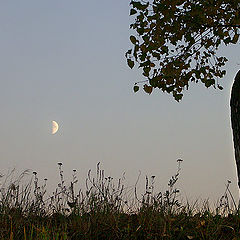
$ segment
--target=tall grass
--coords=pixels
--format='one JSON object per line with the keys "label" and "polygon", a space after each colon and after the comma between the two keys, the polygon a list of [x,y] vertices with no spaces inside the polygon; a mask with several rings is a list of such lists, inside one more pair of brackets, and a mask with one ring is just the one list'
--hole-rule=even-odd
{"label": "tall grass", "polygon": [[[111,176],[107,176],[98,162],[94,174],[90,169],[87,175],[84,189],[77,189],[76,169],[72,173],[72,179],[68,185],[65,181],[62,163],[58,163],[59,175],[59,182],[52,194],[48,196],[46,178],[41,186],[37,172],[25,171],[17,177],[14,174],[14,170],[0,176],[0,239],[114,239],[236,239],[240,239],[240,224],[239,209],[232,196],[230,189],[231,181],[227,182],[226,189],[223,195],[219,200],[215,209],[211,209],[207,201],[200,206],[198,201],[190,203],[181,199],[180,190],[176,187],[180,175],[182,159],[178,159],[177,164],[177,171],[170,179],[166,190],[161,192],[155,191],[155,176],[146,176],[144,193],[138,194],[138,179],[133,187],[125,186],[124,181],[125,175],[115,181]],[[30,180],[24,183],[23,179],[30,176]]]}

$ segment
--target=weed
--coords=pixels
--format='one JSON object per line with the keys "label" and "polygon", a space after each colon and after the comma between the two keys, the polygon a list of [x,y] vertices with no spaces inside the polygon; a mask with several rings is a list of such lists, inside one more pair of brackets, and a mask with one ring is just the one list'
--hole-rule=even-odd
{"label": "weed", "polygon": [[48,197],[47,192],[47,178],[40,184],[37,172],[33,172],[32,176],[28,182],[24,184],[22,179],[30,175],[30,170],[26,171],[14,178],[14,170],[9,172],[5,175],[0,175],[0,239],[14,239],[18,240],[25,239],[103,239],[216,239],[238,239],[240,228],[239,206],[235,202],[230,190],[231,181],[227,182],[225,192],[218,202],[215,210],[211,210],[208,200],[204,201],[200,206],[198,200],[191,204],[180,200],[180,190],[176,187],[180,174],[182,159],[177,160],[178,167],[176,173],[170,178],[166,191],[155,192],[156,176],[146,176],[144,194],[137,194],[137,187],[140,174],[133,188],[126,186],[124,173],[121,178],[115,180],[100,168],[100,163],[97,164],[95,174],[89,169],[86,180],[86,188],[77,190],[76,183],[78,182],[75,168],[72,173],[72,179],[68,185],[65,180],[62,163],[58,163],[59,175],[59,182],[54,192]]}

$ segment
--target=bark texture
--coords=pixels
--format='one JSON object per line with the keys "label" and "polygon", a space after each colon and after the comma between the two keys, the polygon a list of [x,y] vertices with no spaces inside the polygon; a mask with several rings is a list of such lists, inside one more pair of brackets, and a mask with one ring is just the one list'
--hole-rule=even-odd
{"label": "bark texture", "polygon": [[233,138],[235,154],[235,158],[237,169],[238,183],[239,189],[240,187],[240,70],[239,70],[235,77],[234,82],[232,87],[230,103],[231,111],[231,122],[233,134]]}

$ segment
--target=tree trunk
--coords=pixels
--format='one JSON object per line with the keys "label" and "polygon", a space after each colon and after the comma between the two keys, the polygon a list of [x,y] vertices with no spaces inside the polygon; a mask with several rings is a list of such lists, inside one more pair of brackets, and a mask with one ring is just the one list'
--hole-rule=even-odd
{"label": "tree trunk", "polygon": [[232,87],[230,104],[231,110],[231,122],[233,134],[233,138],[235,153],[235,158],[237,169],[238,183],[239,189],[240,187],[240,70],[239,70],[235,77],[234,82]]}

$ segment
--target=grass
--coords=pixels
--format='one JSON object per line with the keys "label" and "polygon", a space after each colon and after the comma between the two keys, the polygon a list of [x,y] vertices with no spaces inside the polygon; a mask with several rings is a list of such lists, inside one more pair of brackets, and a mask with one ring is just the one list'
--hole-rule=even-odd
{"label": "grass", "polygon": [[24,184],[23,179],[31,173],[25,170],[20,176],[13,178],[14,170],[5,175],[0,175],[0,239],[25,240],[49,239],[53,240],[82,239],[100,240],[149,239],[215,239],[240,239],[240,220],[239,209],[233,198],[229,189],[230,181],[226,184],[226,190],[213,211],[206,200],[200,207],[198,202],[191,204],[186,201],[181,201],[180,192],[176,186],[180,172],[181,159],[179,159],[177,172],[170,178],[166,191],[155,193],[154,188],[155,176],[146,177],[145,193],[138,195],[137,190],[138,179],[132,188],[126,187],[123,182],[124,176],[116,181],[112,177],[106,176],[98,163],[94,174],[89,170],[86,181],[86,189],[76,191],[77,178],[75,169],[73,171],[72,180],[68,186],[65,182],[62,163],[58,163],[60,181],[52,195],[47,197],[47,178],[40,186],[37,172],[33,172],[31,180]]}

